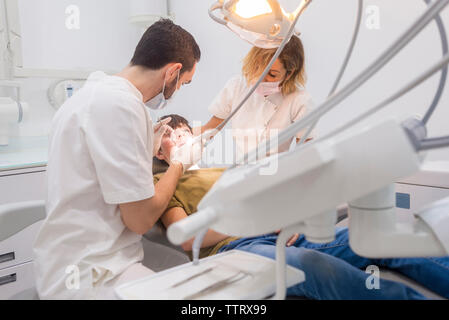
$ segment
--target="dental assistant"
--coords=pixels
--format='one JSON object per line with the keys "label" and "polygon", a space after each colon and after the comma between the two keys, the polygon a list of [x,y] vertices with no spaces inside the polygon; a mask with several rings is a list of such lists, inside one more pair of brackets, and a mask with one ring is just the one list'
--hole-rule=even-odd
{"label": "dental assistant", "polygon": [[[255,147],[262,141],[273,137],[293,123],[304,117],[314,105],[309,94],[305,89],[306,78],[305,71],[305,60],[304,49],[301,41],[297,36],[293,36],[287,44],[263,81],[241,109],[235,115],[231,122],[232,132],[238,151],[246,153]],[[202,127],[202,132],[216,128],[226,119],[239,104],[261,75],[275,53],[277,49],[265,49],[253,47],[243,61],[242,74],[231,78],[209,107],[212,117],[208,123]],[[292,143],[292,140],[278,147],[278,152],[287,151]],[[299,142],[306,129],[296,134],[296,141]]]}
{"label": "dental assistant", "polygon": [[46,207],[47,216],[34,244],[35,270],[38,294],[41,299],[114,299],[114,287],[124,282],[154,273],[140,263],[143,259],[142,235],[150,229],[164,211],[173,195],[179,178],[201,155],[201,150],[193,155],[188,148],[180,149],[169,161],[169,168],[165,177],[154,186],[152,171],[152,158],[159,149],[162,137],[170,129],[164,122],[153,126],[147,107],[159,109],[165,106],[166,102],[182,85],[191,82],[201,55],[199,47],[192,35],[169,20],[164,19],[155,23],[145,32],[136,49],[130,64],[117,75],[109,76],[101,72],[92,73],[82,88],[58,110],[53,120],[49,143],[49,157],[47,169],[48,186]]}

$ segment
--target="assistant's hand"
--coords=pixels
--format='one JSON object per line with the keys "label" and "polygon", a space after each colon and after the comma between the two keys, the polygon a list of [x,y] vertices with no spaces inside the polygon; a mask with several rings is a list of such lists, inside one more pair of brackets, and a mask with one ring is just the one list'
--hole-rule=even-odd
{"label": "assistant's hand", "polygon": [[161,146],[161,142],[164,135],[167,131],[168,131],[172,132],[173,130],[170,126],[166,125],[171,121],[171,118],[169,117],[157,123],[154,127],[154,135],[153,152],[153,156],[155,156],[159,150]]}

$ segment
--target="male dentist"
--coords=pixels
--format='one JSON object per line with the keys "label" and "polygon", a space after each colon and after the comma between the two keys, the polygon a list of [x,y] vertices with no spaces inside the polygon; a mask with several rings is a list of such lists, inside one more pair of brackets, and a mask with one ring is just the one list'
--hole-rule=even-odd
{"label": "male dentist", "polygon": [[101,72],[92,73],[83,87],[59,109],[53,120],[49,143],[49,157],[47,169],[48,191],[46,207],[47,217],[38,235],[34,245],[37,290],[41,299],[114,299],[114,287],[122,283],[151,274],[151,270],[139,263],[143,260],[142,235],[149,230],[160,217],[173,195],[179,178],[187,169],[201,158],[201,148],[192,148],[187,145],[174,153],[170,160],[170,167],[162,179],[154,186],[152,172],[152,159],[163,135],[170,129],[163,123],[153,126],[147,107],[160,110],[181,85],[190,83],[194,75],[196,64],[200,59],[200,50],[192,35],[169,20],[164,19],[155,23],[145,32],[136,49],[130,64],[117,75],[109,76]]}

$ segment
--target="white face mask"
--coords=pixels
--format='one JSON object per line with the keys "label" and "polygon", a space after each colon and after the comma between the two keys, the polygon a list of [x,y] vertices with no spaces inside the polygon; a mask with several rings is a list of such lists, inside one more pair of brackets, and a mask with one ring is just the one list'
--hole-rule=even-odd
{"label": "white face mask", "polygon": [[281,90],[280,86],[279,86],[281,82],[280,81],[278,82],[264,82],[260,83],[256,90],[257,93],[263,96],[268,96],[277,93],[279,93]]}
{"label": "white face mask", "polygon": [[[164,82],[162,92],[157,95],[145,103],[146,106],[151,109],[156,110],[160,110],[166,107],[168,101],[165,97],[165,91],[166,81],[164,77]],[[175,91],[169,99],[172,99],[177,91],[178,83],[180,74],[178,69],[178,73]]]}

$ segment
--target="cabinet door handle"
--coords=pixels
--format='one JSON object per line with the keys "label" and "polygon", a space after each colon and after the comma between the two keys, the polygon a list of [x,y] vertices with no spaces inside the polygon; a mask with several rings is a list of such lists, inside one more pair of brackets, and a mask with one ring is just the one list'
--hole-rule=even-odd
{"label": "cabinet door handle", "polygon": [[11,253],[8,253],[0,255],[0,264],[3,263],[11,261],[15,259],[15,253],[13,252],[9,252]]}
{"label": "cabinet door handle", "polygon": [[17,276],[16,273],[5,276],[1,277],[0,278],[0,286],[15,282],[17,280]]}

